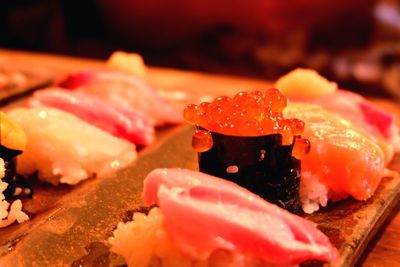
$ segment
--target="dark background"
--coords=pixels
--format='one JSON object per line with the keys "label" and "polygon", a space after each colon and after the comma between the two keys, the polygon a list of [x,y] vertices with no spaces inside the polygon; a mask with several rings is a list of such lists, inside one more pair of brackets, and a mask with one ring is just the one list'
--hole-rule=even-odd
{"label": "dark background", "polygon": [[369,92],[381,94],[385,92],[398,93],[400,81],[400,5],[398,0],[343,0],[331,1],[309,0],[221,0],[217,1],[211,0],[89,0],[81,1],[53,0],[0,0],[0,47],[106,59],[115,49],[141,53],[147,64],[213,72],[235,74],[273,79],[297,66],[312,67],[332,79],[339,80],[341,85]]}

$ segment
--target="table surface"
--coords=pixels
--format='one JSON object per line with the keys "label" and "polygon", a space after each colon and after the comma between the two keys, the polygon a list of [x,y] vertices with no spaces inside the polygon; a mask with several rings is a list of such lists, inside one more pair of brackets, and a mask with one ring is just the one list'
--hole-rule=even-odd
{"label": "table surface", "polygon": [[[270,87],[270,82],[246,78],[202,73],[150,67],[146,78],[153,84],[162,88],[167,91],[183,91],[194,97],[198,97],[204,95],[211,95],[236,92],[241,90],[245,90]],[[104,64],[96,60],[83,59],[54,55],[33,53],[0,49],[0,67],[13,67],[27,70],[31,69],[38,73],[57,76],[70,71],[90,68],[95,69],[104,68]],[[358,264],[364,266],[400,266],[400,202],[397,206],[387,220],[381,227],[368,245]],[[400,106],[398,102],[377,99],[376,102],[400,115]],[[191,83],[190,87],[186,86]]]}

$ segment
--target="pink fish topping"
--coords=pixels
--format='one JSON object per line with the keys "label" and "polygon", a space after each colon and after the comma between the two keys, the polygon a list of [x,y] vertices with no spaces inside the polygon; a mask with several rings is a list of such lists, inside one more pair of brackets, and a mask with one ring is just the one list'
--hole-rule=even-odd
{"label": "pink fish topping", "polygon": [[338,252],[325,235],[317,229],[315,224],[269,203],[243,188],[231,182],[215,177],[194,171],[181,169],[156,169],[147,176],[144,182],[144,199],[146,204],[158,204],[164,217],[164,226],[172,238],[175,245],[184,253],[196,259],[206,259],[215,249],[224,249],[230,251],[238,251],[252,254],[268,263],[287,264],[293,264],[313,259],[324,261],[334,261],[338,256]]}
{"label": "pink fish topping", "polygon": [[124,106],[120,106],[83,92],[66,90],[55,88],[43,90],[35,92],[30,105],[44,105],[60,109],[73,114],[93,125],[117,137],[125,139],[139,145],[148,145],[155,141],[155,132],[153,122],[142,114]]}
{"label": "pink fish topping", "polygon": [[354,125],[364,130],[379,140],[381,140],[380,145],[385,153],[385,162],[388,163],[393,157],[395,151],[400,151],[400,135],[399,128],[395,123],[394,116],[391,112],[386,111],[375,105],[360,95],[344,90],[337,90],[335,93],[317,98],[308,100],[306,102],[320,105],[326,109],[339,115],[350,122]]}
{"label": "pink fish topping", "polygon": [[385,111],[369,102],[369,101],[364,100],[366,101],[362,101],[358,102],[358,106],[360,109],[363,115],[364,120],[369,124],[374,126],[379,132],[380,134],[386,138],[390,138],[391,133],[390,129],[394,123],[394,118],[393,114],[390,113]]}
{"label": "pink fish topping", "polygon": [[157,126],[168,124],[183,123],[183,118],[181,110],[162,98],[155,89],[142,79],[129,74],[115,71],[96,71],[84,71],[71,74],[57,85],[69,89],[77,89],[99,96],[115,103],[121,106],[129,107],[144,114],[146,116],[153,119]]}

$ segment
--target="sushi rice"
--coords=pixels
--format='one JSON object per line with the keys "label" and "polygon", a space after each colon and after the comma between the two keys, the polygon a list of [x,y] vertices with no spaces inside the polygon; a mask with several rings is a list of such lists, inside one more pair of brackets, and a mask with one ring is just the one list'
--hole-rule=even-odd
{"label": "sushi rice", "polygon": [[284,265],[268,264],[250,255],[238,252],[233,253],[225,250],[219,249],[215,250],[210,256],[203,260],[193,259],[185,255],[178,249],[174,246],[171,238],[164,228],[163,223],[163,216],[159,208],[156,207],[151,209],[148,215],[138,212],[134,214],[133,220],[126,223],[120,222],[114,232],[114,236],[108,239],[112,251],[124,257],[125,261],[129,267],[142,267],[146,266],[157,267],[241,267],[297,266],[295,265]]}

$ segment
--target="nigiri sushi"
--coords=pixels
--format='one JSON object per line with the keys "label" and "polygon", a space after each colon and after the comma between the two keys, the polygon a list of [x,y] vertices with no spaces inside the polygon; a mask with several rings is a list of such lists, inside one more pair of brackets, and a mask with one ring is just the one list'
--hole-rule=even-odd
{"label": "nigiri sushi", "polygon": [[156,169],[147,176],[144,182],[144,199],[146,204],[157,204],[159,208],[153,208],[148,215],[138,213],[134,214],[133,221],[119,224],[113,235],[109,240],[111,250],[123,256],[129,266],[289,266],[293,266],[307,260],[334,261],[338,257],[338,252],[325,235],[317,229],[315,224],[281,209],[274,205],[267,202],[243,188],[229,181],[197,172],[183,169]]}
{"label": "nigiri sushi", "polygon": [[81,120],[72,114],[56,109],[46,107],[30,108],[18,108],[11,110],[8,114],[12,119],[20,125],[27,135],[27,144],[25,152],[18,159],[17,172],[24,175],[30,175],[38,171],[38,178],[56,185],[60,183],[75,184],[83,180],[93,176],[101,177],[112,173],[130,164],[136,159],[137,155],[135,149],[135,145],[125,140],[117,138]]}
{"label": "nigiri sushi", "polygon": [[286,117],[295,117],[305,121],[305,128],[302,136],[308,139],[311,144],[311,152],[302,159],[300,190],[300,197],[302,202],[303,210],[307,213],[311,213],[319,209],[319,205],[326,206],[329,199],[338,200],[351,196],[358,200],[365,200],[372,196],[384,175],[385,165],[385,154],[376,139],[366,132],[356,127],[348,121],[333,113],[328,111],[317,105],[312,105],[304,103],[290,103],[284,111]]}
{"label": "nigiri sushi", "polygon": [[298,101],[321,105],[326,109],[339,115],[353,124],[365,130],[372,135],[390,145],[386,150],[386,161],[389,162],[393,156],[395,151],[400,152],[400,133],[399,128],[395,123],[394,115],[380,108],[372,103],[362,96],[355,93],[344,90],[339,90],[337,84],[329,81],[319,75],[316,71],[307,69],[296,69],[280,78],[274,85],[292,101]]}
{"label": "nigiri sushi", "polygon": [[112,71],[84,71],[69,75],[57,85],[64,88],[82,90],[115,103],[118,105],[128,107],[142,113],[146,116],[153,119],[156,125],[172,124],[181,123],[183,120],[182,115],[180,110],[162,98],[153,87],[152,87],[145,81],[135,76],[120,72]]}
{"label": "nigiri sushi", "polygon": [[148,145],[155,141],[155,132],[153,124],[151,120],[147,118],[142,114],[133,110],[128,107],[121,106],[114,103],[106,101],[93,95],[88,94],[83,92],[66,90],[57,88],[51,88],[35,92],[30,102],[32,106],[43,105],[60,109],[73,114],[85,121],[104,130],[117,137],[125,139],[139,145]]}
{"label": "nigiri sushi", "polygon": [[20,199],[12,201],[12,199],[26,195],[30,195],[31,191],[28,187],[24,188],[21,183],[21,178],[16,176],[15,169],[15,157],[20,154],[25,150],[27,140],[24,132],[21,127],[8,118],[4,113],[0,111],[0,228],[5,227],[12,224],[16,221],[21,223],[29,219],[28,215],[22,211],[22,203]]}

